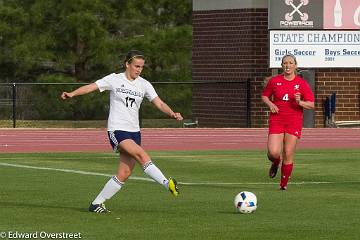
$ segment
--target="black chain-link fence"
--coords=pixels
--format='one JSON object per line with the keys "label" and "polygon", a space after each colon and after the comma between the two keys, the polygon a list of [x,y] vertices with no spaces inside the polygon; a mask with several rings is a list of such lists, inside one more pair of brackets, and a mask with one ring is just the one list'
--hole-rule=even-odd
{"label": "black chain-link fence", "polygon": [[[81,83],[0,83],[0,127],[5,128],[66,128],[70,127],[81,128],[105,128],[109,109],[109,92],[101,93],[97,91],[92,93],[64,101],[59,98],[63,91],[69,92],[85,84]],[[214,82],[152,82],[158,94],[174,111],[179,112],[183,115],[185,120],[182,122],[175,121],[156,109],[152,104],[147,101],[143,102],[140,113],[140,119],[141,127],[158,127],[162,128],[167,127],[206,127],[206,125],[201,125],[201,115],[196,115],[193,111],[194,100],[198,102],[201,96],[193,97],[199,90],[210,87],[214,89],[219,89],[224,83],[218,84]],[[229,82],[226,89],[221,90],[233,94],[235,89],[239,89],[246,94],[239,95],[239,102],[248,102],[248,87],[246,82]],[[249,119],[249,103],[243,107],[244,119]],[[249,126],[249,122],[245,122],[244,127]],[[226,103],[227,99],[225,97],[222,101]],[[234,104],[234,99],[232,99],[230,104]]]}

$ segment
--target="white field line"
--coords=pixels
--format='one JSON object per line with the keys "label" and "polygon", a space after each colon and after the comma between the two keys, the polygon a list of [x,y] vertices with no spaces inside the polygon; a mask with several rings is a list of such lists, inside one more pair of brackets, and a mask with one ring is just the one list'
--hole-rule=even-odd
{"label": "white field line", "polygon": [[[114,175],[108,174],[100,173],[84,171],[67,169],[52,168],[46,167],[40,167],[25,165],[16,164],[4,163],[0,163],[0,166],[3,166],[21,168],[31,169],[42,170],[55,171],[62,172],[79,174],[86,175],[91,175],[100,176],[111,177]],[[152,179],[139,177],[130,177],[135,180],[149,181],[153,181]]]}
{"label": "white field line", "polygon": [[[25,165],[6,163],[0,163],[0,166],[11,167],[30,169],[41,170],[55,171],[62,172],[79,174],[86,175],[103,176],[107,177],[111,177],[114,175],[101,173],[84,171],[77,170],[65,169],[45,167],[40,167]],[[178,182],[179,184],[184,185],[207,185],[211,186],[232,185],[272,185],[277,184],[279,183],[261,182],[222,182],[224,183],[218,182]],[[360,183],[360,181],[342,181],[338,182],[330,181],[323,181],[307,182],[304,181],[300,182],[292,182],[290,183],[294,185],[317,184],[328,184],[349,183]],[[153,182],[153,180],[148,178],[138,177],[131,177],[129,178],[135,180]]]}

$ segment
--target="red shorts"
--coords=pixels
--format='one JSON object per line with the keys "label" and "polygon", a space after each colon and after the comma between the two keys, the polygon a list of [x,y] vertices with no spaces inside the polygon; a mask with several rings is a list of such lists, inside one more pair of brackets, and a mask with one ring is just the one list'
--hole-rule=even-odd
{"label": "red shorts", "polygon": [[302,115],[296,116],[293,115],[287,116],[271,115],[269,121],[269,134],[276,134],[287,133],[295,136],[298,138],[302,137],[301,136],[302,126]]}

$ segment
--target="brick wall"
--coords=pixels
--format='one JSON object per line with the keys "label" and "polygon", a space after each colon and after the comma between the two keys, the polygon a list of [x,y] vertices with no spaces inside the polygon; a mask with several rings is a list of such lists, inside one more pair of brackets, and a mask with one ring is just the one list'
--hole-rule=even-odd
{"label": "brick wall", "polygon": [[212,84],[206,83],[207,84],[196,85],[193,90],[193,108],[194,116],[199,123],[199,127],[248,127],[248,123],[247,88],[247,82],[243,82],[239,83],[237,82],[217,83]]}
{"label": "brick wall", "polygon": [[335,121],[349,121],[360,120],[360,69],[349,69],[345,68],[343,69],[336,68],[332,69],[317,69],[315,79],[316,77],[316,94],[315,127],[324,127],[324,109],[323,109],[325,98],[334,92],[336,92],[336,106]]}
{"label": "brick wall", "polygon": [[[267,22],[267,9],[236,9],[232,10],[193,11],[193,61],[192,75],[194,81],[251,81],[250,97],[251,99],[251,127],[263,126],[267,118],[264,106],[260,101],[260,91],[264,77],[269,75],[270,71],[267,67],[268,63]],[[227,89],[220,89],[218,85],[205,89],[203,85],[195,86],[194,92],[193,107],[194,117],[198,119],[200,126],[215,127],[213,126],[236,127],[247,127],[247,122],[246,109],[243,109],[247,102],[246,94],[240,89],[247,85],[237,86],[233,84],[234,89],[231,93],[231,88],[228,84]]]}
{"label": "brick wall", "polygon": [[[267,9],[262,7],[257,9],[244,9],[197,11],[193,11],[193,66],[192,73],[194,81],[250,81],[250,116],[248,117],[244,105],[247,101],[245,93],[241,90],[243,86],[216,85],[208,86],[199,85],[194,87],[193,112],[194,117],[198,119],[200,127],[248,127],[247,121],[250,117],[251,127],[267,127],[268,110],[262,102],[260,94],[263,87],[264,78],[271,75],[271,71],[268,67],[268,48]],[[324,127],[324,114],[323,105],[325,98],[333,92],[337,92],[337,105],[335,120],[339,121],[360,120],[360,69],[315,69],[315,97],[316,101],[315,108],[315,127]]]}

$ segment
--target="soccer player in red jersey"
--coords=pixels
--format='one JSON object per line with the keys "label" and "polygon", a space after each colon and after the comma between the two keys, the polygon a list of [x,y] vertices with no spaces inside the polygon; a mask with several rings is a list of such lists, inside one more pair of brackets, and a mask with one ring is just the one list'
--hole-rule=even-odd
{"label": "soccer player in red jersey", "polygon": [[273,179],[276,175],[280,164],[282,161],[281,170],[280,190],[286,190],[289,179],[292,173],[294,162],[294,156],[298,138],[300,140],[302,128],[303,109],[314,109],[314,95],[308,83],[296,73],[297,63],[295,56],[291,55],[285,55],[282,59],[282,65],[283,73],[270,78],[262,93],[262,100],[270,108],[269,127],[269,132],[267,146],[268,151],[267,155],[272,164],[269,171],[269,176]]}

